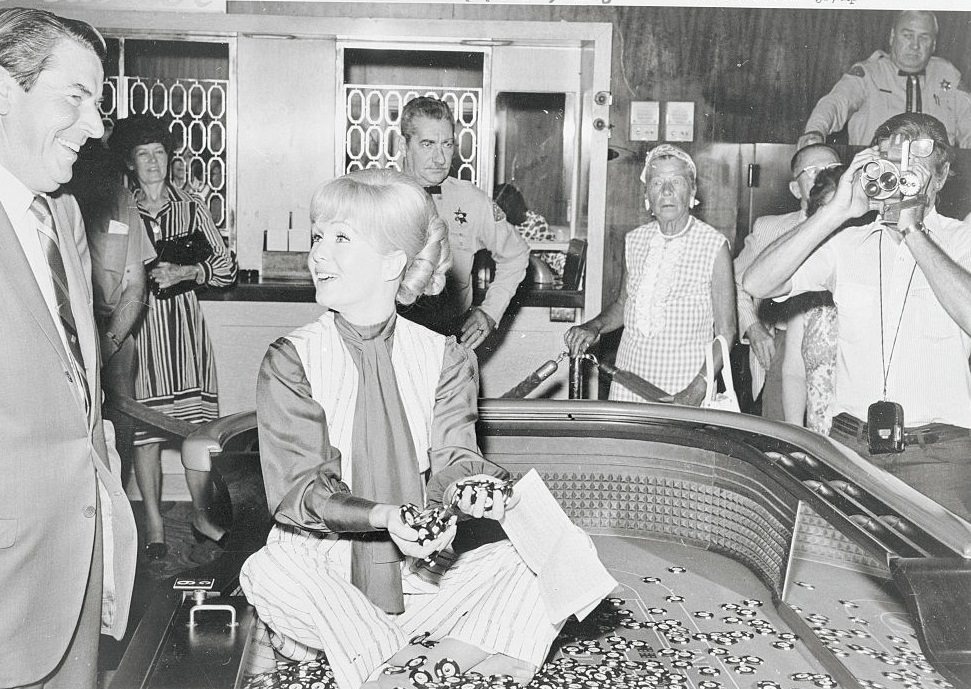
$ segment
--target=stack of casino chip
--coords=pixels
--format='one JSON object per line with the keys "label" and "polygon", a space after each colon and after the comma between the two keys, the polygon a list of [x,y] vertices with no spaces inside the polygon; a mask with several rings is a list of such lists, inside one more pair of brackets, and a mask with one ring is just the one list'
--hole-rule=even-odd
{"label": "stack of casino chip", "polygon": [[455,515],[445,508],[436,506],[420,510],[413,504],[406,504],[399,509],[402,521],[416,530],[418,534],[417,543],[422,545],[437,538],[455,522]]}
{"label": "stack of casino chip", "polygon": [[278,661],[276,670],[253,675],[247,678],[242,689],[337,689],[337,685],[330,667],[325,661],[310,661],[298,663],[287,661]]}

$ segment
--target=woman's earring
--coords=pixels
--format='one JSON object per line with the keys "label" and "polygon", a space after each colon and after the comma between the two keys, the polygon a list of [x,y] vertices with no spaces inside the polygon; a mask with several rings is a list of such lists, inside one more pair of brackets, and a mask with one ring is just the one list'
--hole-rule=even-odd
{"label": "woman's earring", "polygon": [[692,197],[689,203],[689,208],[693,209],[694,208],[699,204],[699,200],[695,197]]}

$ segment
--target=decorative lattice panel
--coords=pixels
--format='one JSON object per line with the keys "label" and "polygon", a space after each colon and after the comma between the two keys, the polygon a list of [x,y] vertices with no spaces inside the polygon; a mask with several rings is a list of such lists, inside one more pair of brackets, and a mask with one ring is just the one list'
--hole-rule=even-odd
{"label": "decorative lattice panel", "polygon": [[358,84],[345,84],[344,172],[373,167],[400,169],[399,154],[403,143],[399,126],[401,111],[407,102],[419,96],[436,97],[448,103],[456,120],[456,139],[457,177],[477,184],[480,177],[478,148],[481,95],[481,89],[463,88],[431,88],[408,86],[381,86]]}
{"label": "decorative lattice panel", "polygon": [[150,114],[171,119],[170,130],[175,138],[175,152],[169,163],[169,176],[173,184],[189,189],[204,199],[219,230],[227,237],[231,233],[227,223],[232,211],[228,190],[228,80],[174,78],[166,79],[132,76],[113,76],[105,80],[101,110],[105,119],[112,122],[132,114]]}

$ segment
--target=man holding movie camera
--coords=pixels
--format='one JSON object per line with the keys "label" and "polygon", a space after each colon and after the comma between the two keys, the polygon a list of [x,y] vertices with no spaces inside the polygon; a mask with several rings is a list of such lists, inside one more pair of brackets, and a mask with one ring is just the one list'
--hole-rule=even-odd
{"label": "man holding movie camera", "polygon": [[[971,348],[971,226],[936,213],[935,198],[948,177],[952,153],[943,123],[928,114],[904,113],[890,118],[877,128],[872,146],[858,153],[840,180],[835,196],[814,215],[770,245],[744,274],[744,288],[757,297],[782,299],[806,291],[826,289],[833,293],[838,315],[838,356],[831,436],[958,515],[971,519],[971,374],[968,363]],[[866,225],[842,228],[845,222],[876,209],[876,219]]]}

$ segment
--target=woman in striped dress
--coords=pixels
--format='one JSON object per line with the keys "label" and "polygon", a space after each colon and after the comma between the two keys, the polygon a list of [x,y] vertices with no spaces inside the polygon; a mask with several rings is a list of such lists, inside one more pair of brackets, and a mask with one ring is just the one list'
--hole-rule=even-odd
{"label": "woman in striped dress", "polygon": [[[457,496],[459,510],[474,517],[503,518],[506,504],[498,485],[507,472],[482,457],[475,438],[478,380],[476,358],[452,337],[444,337],[395,314],[395,303],[412,304],[419,295],[440,293],[450,261],[446,227],[421,185],[393,170],[366,169],[324,184],[311,201],[313,231],[309,263],[318,302],[329,309],[322,317],[272,344],[264,359],[257,382],[257,409],[261,462],[268,503],[275,522],[266,545],[247,560],[240,573],[241,587],[269,630],[276,651],[294,660],[311,660],[325,654],[340,688],[416,686],[471,671],[485,675],[509,675],[526,683],[542,663],[561,625],[549,622],[536,578],[508,540],[490,543],[455,556],[453,565],[429,578],[421,559],[449,546],[456,531],[454,524],[426,543],[402,517],[400,506],[450,503]],[[462,487],[471,478],[481,483],[477,488]]]}
{"label": "woman in striped dress", "polygon": [[[615,365],[642,377],[668,393],[674,403],[699,406],[706,392],[705,350],[712,347],[716,372],[731,362],[723,362],[721,348],[712,344],[715,337],[721,334],[731,346],[736,334],[735,290],[730,251],[725,235],[689,214],[696,194],[696,166],[688,154],[675,146],[663,143],[648,153],[640,180],[646,184],[645,202],[655,219],[625,235],[625,262],[619,298],[594,319],[568,330],[564,337],[572,356],[578,355],[599,340],[601,334],[624,327]],[[616,383],[611,384],[609,399],[642,402],[642,398]]]}
{"label": "woman in striped dress", "polygon": [[[137,115],[118,122],[110,144],[137,185],[134,194],[143,223],[153,243],[201,231],[213,249],[210,258],[190,266],[161,262],[150,268],[150,279],[163,289],[185,282],[216,287],[227,286],[235,280],[236,266],[202,201],[167,182],[168,161],[173,151],[170,132],[164,122],[149,115]],[[194,290],[163,299],[149,294],[148,312],[136,336],[137,368],[134,399],[158,411],[192,423],[202,423],[218,417],[216,373],[211,341]],[[143,499],[146,519],[146,557],[159,560],[167,553],[161,509],[161,444],[165,439],[143,427],[135,431],[134,473]],[[209,539],[220,544],[225,533],[208,515],[211,487],[208,473],[186,469],[186,477],[193,503],[192,528],[198,542]]]}

